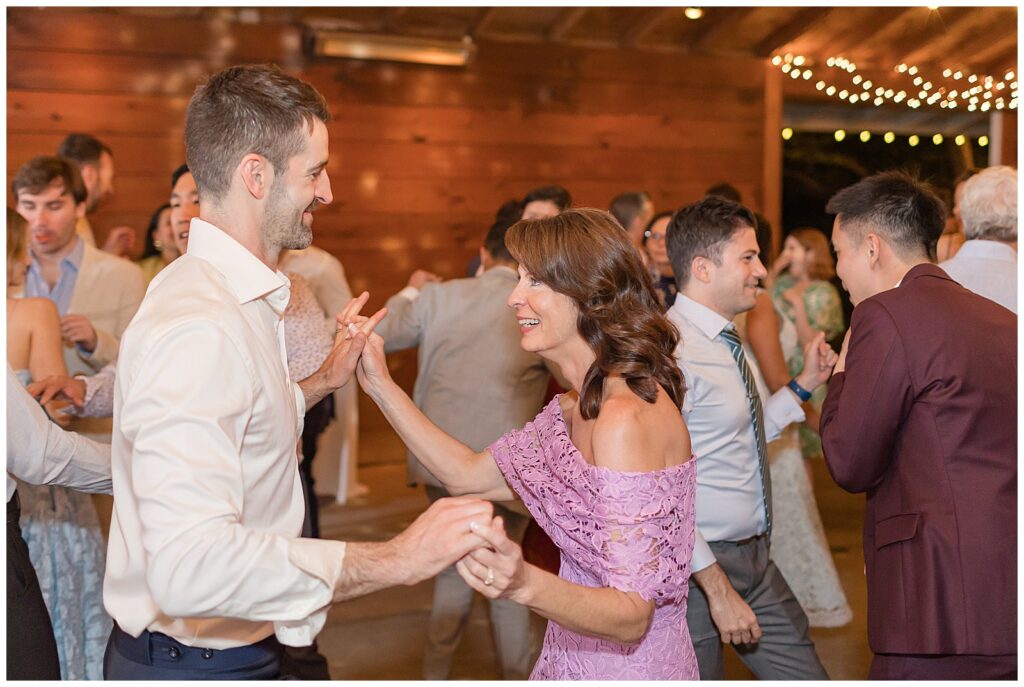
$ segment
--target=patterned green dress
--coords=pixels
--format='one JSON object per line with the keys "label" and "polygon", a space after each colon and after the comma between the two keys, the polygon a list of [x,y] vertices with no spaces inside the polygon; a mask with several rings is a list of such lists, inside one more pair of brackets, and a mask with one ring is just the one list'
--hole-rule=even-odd
{"label": "patterned green dress", "polygon": [[[841,300],[837,289],[829,282],[817,280],[811,283],[804,293],[804,307],[809,323],[814,330],[824,332],[827,340],[832,339],[840,334],[845,328]],[[796,281],[787,273],[783,273],[776,281],[772,291],[772,298],[778,310],[795,325],[795,313],[792,305],[781,294],[794,285]],[[820,435],[801,424],[800,429],[801,447],[805,458],[822,456]],[[804,363],[802,346],[796,346],[794,353],[786,360],[790,375],[795,375],[802,370]],[[827,390],[827,385],[823,385],[815,390],[810,402],[820,412]]]}

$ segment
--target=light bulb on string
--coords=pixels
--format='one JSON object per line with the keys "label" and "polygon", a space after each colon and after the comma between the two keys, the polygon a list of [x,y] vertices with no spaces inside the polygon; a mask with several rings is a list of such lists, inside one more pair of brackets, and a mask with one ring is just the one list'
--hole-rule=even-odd
{"label": "light bulb on string", "polygon": [[895,135],[893,131],[889,131],[884,134],[883,139],[885,143],[889,144],[893,143],[895,139]]}
{"label": "light bulb on string", "polygon": [[937,133],[932,137],[932,141],[934,145],[940,145],[943,141],[944,139],[942,135],[943,134]]}
{"label": "light bulb on string", "polygon": [[793,129],[789,127],[782,128],[781,134],[782,138],[787,141],[791,139],[793,135]]}
{"label": "light bulb on string", "polygon": [[871,137],[871,133],[866,130],[860,132],[859,137],[860,141],[865,143],[869,141]]}
{"label": "light bulb on string", "polygon": [[919,144],[920,140],[918,135],[914,134],[908,138],[908,143],[911,147],[915,147]]}
{"label": "light bulb on string", "polygon": [[989,143],[989,138],[985,135],[983,135],[979,137],[977,142],[980,147],[986,147]]}
{"label": "light bulb on string", "polygon": [[966,137],[964,135],[960,134],[955,137],[954,141],[957,146],[962,146],[964,145],[966,141]]}
{"label": "light bulb on string", "polygon": [[834,137],[837,142],[841,142],[845,139],[846,135],[845,131],[841,129],[834,132]]}

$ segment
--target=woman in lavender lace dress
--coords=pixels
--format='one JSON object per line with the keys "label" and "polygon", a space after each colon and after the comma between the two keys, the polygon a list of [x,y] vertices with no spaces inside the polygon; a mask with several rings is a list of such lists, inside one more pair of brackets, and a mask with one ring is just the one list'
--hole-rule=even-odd
{"label": "woman in lavender lace dress", "polygon": [[453,494],[476,494],[494,501],[519,496],[562,553],[558,577],[524,562],[520,547],[506,536],[499,517],[475,527],[483,546],[456,564],[465,581],[490,598],[503,597],[522,603],[550,621],[532,679],[698,679],[697,665],[686,623],[687,583],[694,536],[695,467],[680,409],[685,388],[672,356],[679,335],[662,313],[639,254],[608,213],[580,208],[544,220],[520,221],[509,230],[505,243],[519,262],[520,281],[508,299],[520,323],[521,345],[558,365],[575,392],[557,397],[525,428],[508,433],[479,455],[453,439],[429,421],[388,375],[380,337],[372,335],[357,369],[361,383],[409,447]]}

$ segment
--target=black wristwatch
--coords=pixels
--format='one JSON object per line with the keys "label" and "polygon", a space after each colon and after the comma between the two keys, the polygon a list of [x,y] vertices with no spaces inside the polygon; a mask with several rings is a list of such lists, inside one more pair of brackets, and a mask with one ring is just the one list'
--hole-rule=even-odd
{"label": "black wristwatch", "polygon": [[794,392],[803,403],[811,399],[812,393],[804,388],[797,382],[795,378],[791,378],[791,379],[786,386]]}

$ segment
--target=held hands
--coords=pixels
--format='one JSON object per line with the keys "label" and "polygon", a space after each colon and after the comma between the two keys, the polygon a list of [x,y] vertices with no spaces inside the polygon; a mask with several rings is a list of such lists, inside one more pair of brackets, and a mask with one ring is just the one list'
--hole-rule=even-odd
{"label": "held hands", "polygon": [[831,375],[832,369],[836,364],[838,356],[825,341],[825,336],[823,332],[818,332],[814,338],[807,345],[804,349],[804,368],[797,377],[797,383],[805,389],[811,391],[827,381]]}
{"label": "held hands", "polygon": [[488,501],[466,496],[438,499],[403,532],[395,537],[391,542],[396,548],[400,559],[407,568],[401,576],[407,584],[411,585],[432,577],[476,549],[487,544],[479,535],[473,523],[490,523],[494,506]]}
{"label": "held hands", "polygon": [[369,293],[364,291],[360,296],[351,300],[342,311],[336,315],[337,326],[334,346],[320,369],[325,376],[325,382],[331,391],[341,387],[351,379],[369,337],[373,336],[373,330],[387,314],[387,308],[380,309],[369,318],[358,314],[369,298]]}
{"label": "held hands", "polygon": [[468,585],[489,599],[508,598],[519,603],[524,603],[521,598],[526,582],[528,567],[523,558],[521,547],[507,537],[501,517],[496,517],[488,523],[473,523],[473,531],[481,537],[485,544],[471,552],[456,564],[456,570]]}
{"label": "held hands", "polygon": [[45,406],[56,398],[70,401],[79,412],[83,408],[85,401],[86,386],[84,380],[64,375],[52,375],[38,381],[30,383],[26,388],[27,392]]}
{"label": "held hands", "polygon": [[79,314],[68,314],[60,319],[61,334],[64,339],[80,346],[89,353],[94,352],[98,341],[96,331],[88,318]]}

